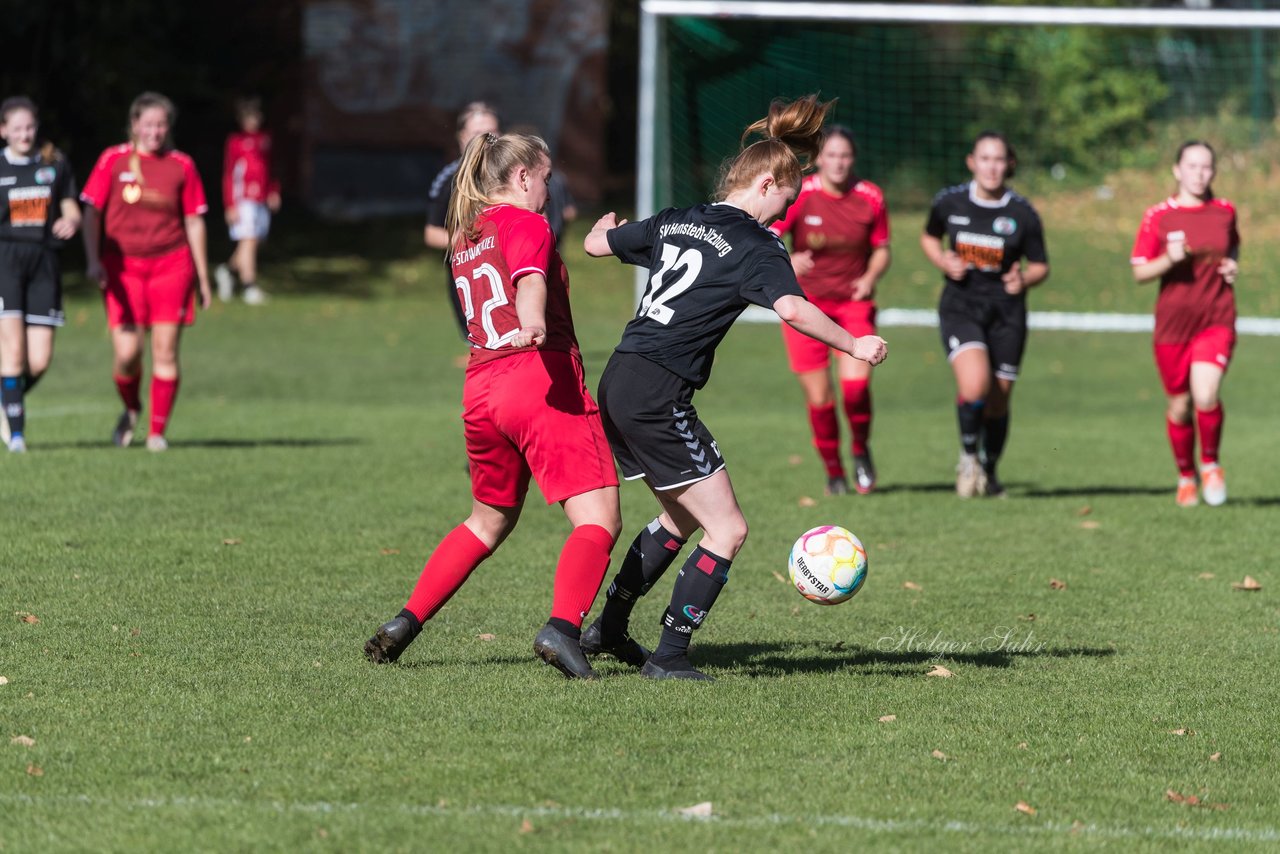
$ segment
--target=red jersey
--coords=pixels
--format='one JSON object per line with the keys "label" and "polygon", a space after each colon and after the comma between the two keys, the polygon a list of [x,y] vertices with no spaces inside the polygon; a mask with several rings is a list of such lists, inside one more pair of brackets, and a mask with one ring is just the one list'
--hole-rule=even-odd
{"label": "red jersey", "polygon": [[556,242],[546,219],[540,214],[508,204],[500,204],[485,209],[476,220],[477,239],[461,238],[451,258],[451,268],[455,286],[467,323],[468,338],[472,348],[472,365],[535,347],[513,348],[510,343],[521,328],[515,305],[520,278],[533,273],[541,273],[548,283],[545,315],[547,335],[542,348],[579,354],[569,303],[567,271],[556,249]]}
{"label": "red jersey", "polygon": [[271,136],[266,132],[260,131],[255,133],[239,132],[230,134],[226,141],[222,182],[223,206],[229,208],[241,201],[266,202],[268,196],[279,192],[278,182],[271,176]]}
{"label": "red jersey", "polygon": [[871,251],[890,242],[887,208],[881,189],[869,181],[858,180],[848,192],[835,196],[823,188],[821,179],[816,173],[803,181],[797,198],[783,218],[769,227],[779,235],[791,232],[793,236],[793,251],[812,250],[814,266],[810,274],[798,279],[806,295],[818,299],[851,299],[853,291],[853,281],[865,274]]}
{"label": "red jersey", "polygon": [[203,186],[192,159],[182,152],[171,150],[153,155],[138,153],[129,143],[106,149],[99,158],[81,193],[80,199],[101,211],[104,219],[102,252],[135,257],[153,257],[167,254],[187,244],[184,217],[205,213],[207,205]]}
{"label": "red jersey", "polygon": [[1224,257],[1235,257],[1239,246],[1235,207],[1226,200],[1216,198],[1195,206],[1180,205],[1173,197],[1147,210],[1137,234],[1131,258],[1133,264],[1143,264],[1161,256],[1170,240],[1184,240],[1189,250],[1187,258],[1162,276],[1156,305],[1154,343],[1159,344],[1187,343],[1208,327],[1222,326],[1235,330],[1236,311],[1233,288],[1217,271]]}

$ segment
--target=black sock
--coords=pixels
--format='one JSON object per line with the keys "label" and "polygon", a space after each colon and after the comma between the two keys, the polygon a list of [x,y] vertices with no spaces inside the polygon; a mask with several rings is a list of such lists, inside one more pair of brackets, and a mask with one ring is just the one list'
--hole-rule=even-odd
{"label": "black sock", "polygon": [[406,618],[410,624],[412,631],[412,637],[416,638],[417,635],[421,633],[423,624],[414,613],[406,609],[404,609],[396,616]]}
{"label": "black sock", "polygon": [[626,633],[631,613],[637,600],[649,591],[675,560],[686,541],[666,530],[656,517],[650,524],[640,531],[630,546],[618,572],[608,589],[601,617],[601,634],[615,638]]}
{"label": "black sock", "polygon": [[976,401],[970,402],[957,399],[957,415],[962,448],[965,454],[973,455],[977,453],[982,430],[984,401]]}
{"label": "black sock", "polygon": [[548,624],[562,634],[575,640],[581,639],[581,628],[562,618],[552,617],[548,620]]}
{"label": "black sock", "polygon": [[989,418],[985,421],[983,436],[983,466],[988,475],[994,474],[1000,457],[1006,444],[1009,428],[1009,418],[1007,414],[997,418]]}
{"label": "black sock", "polygon": [[0,379],[0,407],[7,418],[10,432],[14,436],[23,435],[25,427],[24,391],[24,382],[22,376],[5,376]]}
{"label": "black sock", "polygon": [[727,581],[731,562],[697,546],[683,565],[675,584],[670,604],[664,615],[661,640],[652,657],[660,661],[686,657],[693,631],[700,627]]}
{"label": "black sock", "polygon": [[32,391],[43,375],[43,373],[38,374],[24,373],[25,387],[25,393],[28,394]]}

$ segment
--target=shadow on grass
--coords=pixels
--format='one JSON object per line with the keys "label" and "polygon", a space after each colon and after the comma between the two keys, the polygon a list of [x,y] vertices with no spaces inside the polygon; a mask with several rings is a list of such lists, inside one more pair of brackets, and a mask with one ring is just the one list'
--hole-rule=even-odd
{"label": "shadow on grass", "polygon": [[1019,496],[1034,498],[1113,496],[1166,495],[1172,497],[1175,490],[1172,485],[1152,486],[1118,485],[1113,484],[1075,487],[1051,488],[1031,488],[1015,493]]}
{"label": "shadow on grass", "polygon": [[937,483],[892,483],[876,486],[875,492],[880,494],[907,493],[925,493],[954,492],[955,488],[954,482],[941,482]]}
{"label": "shadow on grass", "polygon": [[771,643],[745,642],[741,643],[703,643],[696,646],[693,657],[697,663],[751,677],[772,677],[803,673],[863,672],[868,674],[918,677],[924,674],[924,666],[944,662],[961,666],[995,668],[1008,668],[1022,659],[1091,657],[1102,658],[1116,655],[1117,651],[1110,647],[1056,647],[1017,649],[960,651],[943,653],[927,650],[875,650],[857,646],[847,647],[838,643]]}
{"label": "shadow on grass", "polygon": [[[220,438],[170,441],[170,450],[178,450],[188,448],[246,449],[272,447],[285,448],[303,448],[349,446],[367,443],[367,439],[351,437],[317,438],[280,438],[243,439],[218,439]],[[109,450],[117,453],[121,450],[109,442],[100,440],[81,440],[69,442],[40,443],[38,447],[39,452],[66,450]],[[141,442],[134,444],[129,450],[145,450]]]}

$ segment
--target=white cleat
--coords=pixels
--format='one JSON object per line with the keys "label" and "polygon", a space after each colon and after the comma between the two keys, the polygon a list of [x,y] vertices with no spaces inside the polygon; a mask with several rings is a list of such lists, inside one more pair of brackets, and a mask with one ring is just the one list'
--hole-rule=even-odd
{"label": "white cleat", "polygon": [[125,410],[119,418],[113,433],[113,444],[118,447],[127,448],[132,443],[139,416],[138,411]]}
{"label": "white cleat", "polygon": [[256,285],[252,285],[245,288],[243,299],[246,304],[255,306],[264,304],[269,300],[266,292]]}
{"label": "white cleat", "polygon": [[1208,505],[1215,507],[1223,505],[1227,499],[1227,489],[1223,469],[1218,463],[1203,465],[1200,473],[1201,479],[1201,488],[1204,502]]}
{"label": "white cleat", "polygon": [[964,500],[981,494],[985,489],[985,475],[976,454],[967,454],[962,452],[956,468],[956,494]]}
{"label": "white cleat", "polygon": [[161,435],[154,434],[148,436],[146,442],[146,449],[151,452],[163,452],[168,450],[169,445],[165,437]]}
{"label": "white cleat", "polygon": [[225,302],[232,300],[234,296],[235,284],[234,277],[229,267],[225,264],[219,264],[214,271],[214,276],[217,287],[217,294],[220,301]]}
{"label": "white cleat", "polygon": [[24,454],[28,451],[23,435],[13,435],[7,440],[7,446],[10,453]]}

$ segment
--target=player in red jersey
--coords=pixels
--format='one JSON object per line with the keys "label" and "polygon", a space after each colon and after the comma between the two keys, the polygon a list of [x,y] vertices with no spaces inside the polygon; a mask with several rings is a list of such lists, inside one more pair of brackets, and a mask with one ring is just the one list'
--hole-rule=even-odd
{"label": "player in red jersey", "polygon": [[152,368],[150,425],[146,445],[151,452],[167,450],[165,432],[180,382],[179,347],[182,329],[194,323],[196,284],[202,307],[208,308],[212,297],[208,277],[204,215],[207,207],[203,185],[191,157],[171,147],[169,132],[176,116],[172,103],[165,96],[148,91],[135,99],[129,110],[130,142],[108,148],[100,156],[80,195],[85,206],[83,234],[88,262],[87,275],[102,288],[113,347],[115,383],[125,408],[112,435],[117,447],[130,445],[140,414],[143,332],[149,330]]}
{"label": "player in red jersey", "polygon": [[[874,288],[890,265],[888,209],[879,186],[855,176],[856,142],[850,129],[836,125],[827,128],[816,162],[817,173],[806,178],[786,216],[770,227],[777,235],[792,234],[792,267],[807,298],[840,326],[855,336],[876,335]],[[846,494],[850,489],[840,455],[839,427],[830,372],[832,348],[781,323],[789,363],[805,392],[814,445],[827,470],[827,494]],[[872,415],[869,385],[873,365],[836,350],[837,372],[840,380],[844,412],[851,430],[855,489],[862,494],[871,493],[877,479],[868,444]]]}
{"label": "player in red jersey", "polygon": [[551,165],[546,142],[534,136],[481,134],[468,144],[458,169],[447,221],[452,238],[451,273],[466,322],[471,354],[464,385],[463,416],[473,499],[471,515],[449,533],[431,554],[401,614],[379,627],[363,650],[373,663],[395,662],[435,613],[516,527],[532,475],[548,503],[559,502],[573,527],[556,566],[551,616],[534,641],[534,653],[570,678],[595,678],[579,644],[581,625],[600,588],[621,524],[616,473],[598,408],[587,389],[569,304],[568,277],[546,219],[539,213],[546,203]]}
{"label": "player in red jersey", "polygon": [[257,282],[257,254],[259,243],[267,239],[272,214],[279,211],[281,204],[279,182],[272,176],[271,161],[272,140],[269,133],[262,129],[263,117],[260,99],[247,97],[237,102],[236,109],[240,130],[229,135],[225,145],[222,190],[225,217],[235,248],[229,262],[218,265],[214,272],[220,301],[229,301],[234,295],[236,277],[243,285],[243,299],[247,304],[258,305],[266,301],[266,295]]}
{"label": "player in red jersey", "polygon": [[37,106],[29,99],[18,95],[0,102],[0,135],[5,143],[0,159],[0,261],[0,438],[11,453],[25,453],[25,398],[48,367],[52,356],[54,330],[63,324],[61,273],[55,249],[74,235],[82,219],[76,200],[75,181],[68,164],[51,145],[44,151],[37,149]]}
{"label": "player in red jersey", "polygon": [[1200,486],[1206,503],[1215,507],[1226,502],[1227,490],[1218,455],[1224,420],[1219,390],[1234,349],[1236,311],[1233,284],[1238,274],[1239,239],[1234,205],[1214,196],[1211,185],[1215,172],[1215,153],[1208,143],[1190,140],[1179,148],[1172,172],[1178,184],[1176,195],[1147,210],[1137,234],[1131,258],[1135,278],[1140,284],[1159,278],[1160,286],[1155,309],[1154,356],[1169,401],[1166,414],[1167,432],[1179,474],[1175,500],[1180,507],[1194,506],[1198,500],[1194,458],[1196,429],[1200,435]]}

